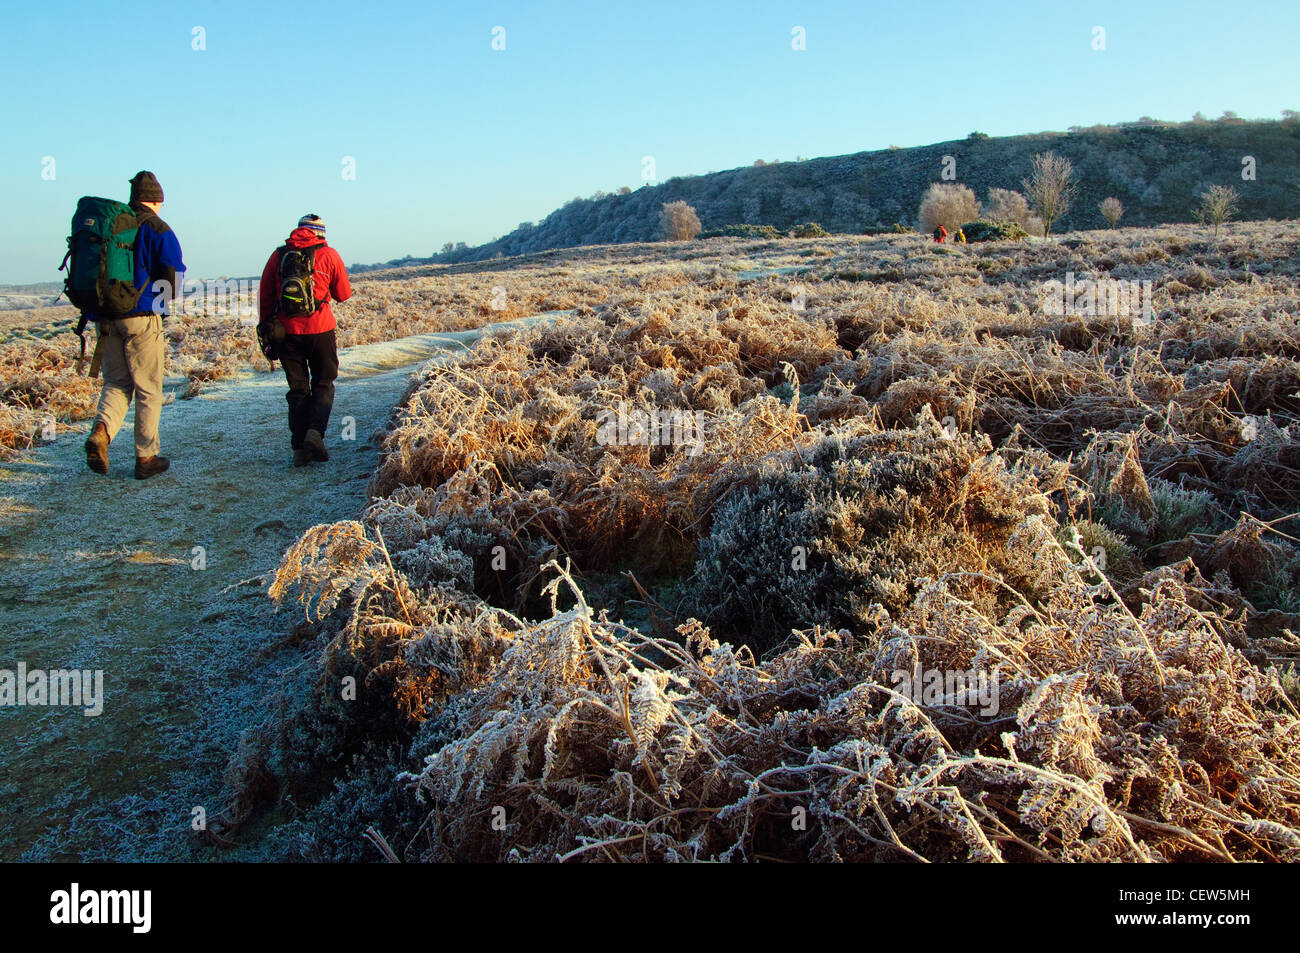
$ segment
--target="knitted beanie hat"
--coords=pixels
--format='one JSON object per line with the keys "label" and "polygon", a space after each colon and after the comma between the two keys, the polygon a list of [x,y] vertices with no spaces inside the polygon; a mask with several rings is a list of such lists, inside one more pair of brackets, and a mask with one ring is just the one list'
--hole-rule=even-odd
{"label": "knitted beanie hat", "polygon": [[163,203],[164,199],[164,192],[155,175],[151,171],[142,170],[129,180],[131,185],[130,203],[151,202]]}
{"label": "knitted beanie hat", "polygon": [[298,227],[302,227],[312,229],[320,235],[324,237],[326,231],[324,222],[319,216],[313,213],[308,213],[300,218],[298,222]]}

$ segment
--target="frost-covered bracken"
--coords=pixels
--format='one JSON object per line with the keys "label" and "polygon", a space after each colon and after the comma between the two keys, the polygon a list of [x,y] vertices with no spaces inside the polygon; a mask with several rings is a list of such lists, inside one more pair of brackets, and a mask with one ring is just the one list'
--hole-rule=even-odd
{"label": "frost-covered bracken", "polygon": [[[285,555],[273,594],[306,601],[322,690],[251,736],[232,762],[231,833],[270,792],[315,789],[286,851],[308,857],[449,860],[1300,860],[1295,663],[1299,559],[1287,518],[1297,509],[1296,237],[1282,226],[1256,225],[1255,242],[1123,229],[1047,243],[936,251],[920,236],[810,242],[798,277],[761,273],[784,264],[768,243],[728,242],[729,258],[658,265],[628,260],[607,300],[519,334],[493,335],[451,362],[426,368],[391,425],[362,519],[316,527]],[[1041,285],[1069,271],[1151,280],[1158,287],[1151,324],[1123,316],[1047,316],[1038,305]],[[601,443],[598,414],[622,402],[702,413],[704,446]],[[897,672],[981,672],[998,680],[996,711],[899,690]],[[356,702],[336,702],[344,678],[361,685]]]}

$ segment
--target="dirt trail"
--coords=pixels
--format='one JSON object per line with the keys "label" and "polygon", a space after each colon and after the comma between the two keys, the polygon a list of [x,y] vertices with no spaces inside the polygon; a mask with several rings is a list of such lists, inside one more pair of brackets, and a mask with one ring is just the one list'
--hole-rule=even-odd
{"label": "dirt trail", "polygon": [[[85,467],[81,435],[68,434],[0,473],[0,668],[103,670],[103,713],[92,718],[76,707],[0,707],[0,859],[189,859],[198,856],[189,831],[193,808],[219,812],[220,774],[242,731],[265,715],[265,699],[277,686],[300,675],[263,648],[283,637],[298,615],[292,606],[277,612],[256,579],[274,568],[287,545],[309,526],[357,515],[378,454],[372,435],[384,426],[418,363],[472,346],[482,331],[424,335],[344,350],[327,444],[332,456],[327,464],[294,469],[289,452],[283,375],[277,370],[219,384],[193,399],[176,401],[162,410],[162,452],[173,458],[170,472],[142,483],[133,479],[132,414],[110,449],[111,473],[99,478]],[[551,317],[543,315],[496,327],[518,327]],[[167,390],[180,392],[183,381],[170,381]],[[350,421],[356,438],[344,439]]]}

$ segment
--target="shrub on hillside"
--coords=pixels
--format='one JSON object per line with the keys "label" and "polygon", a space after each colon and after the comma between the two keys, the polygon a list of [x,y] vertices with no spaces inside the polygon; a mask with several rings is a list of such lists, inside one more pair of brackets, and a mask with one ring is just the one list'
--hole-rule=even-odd
{"label": "shrub on hillside", "polygon": [[862,234],[867,235],[900,234],[914,233],[915,229],[895,221],[892,223],[879,223],[872,225],[865,226],[862,230]]}
{"label": "shrub on hillside", "polygon": [[929,232],[942,224],[949,232],[954,232],[962,222],[977,219],[979,215],[979,209],[974,192],[969,187],[952,183],[934,183],[926,192],[919,209],[919,217],[922,231]]}
{"label": "shrub on hillside", "polygon": [[662,204],[660,222],[663,239],[670,241],[691,240],[699,234],[702,228],[700,221],[695,209],[682,200]]}
{"label": "shrub on hillside", "polygon": [[794,226],[790,232],[790,236],[794,238],[813,238],[828,237],[829,233],[819,224],[815,222],[808,222]]}
{"label": "shrub on hillside", "polygon": [[738,224],[731,224],[701,232],[697,237],[701,239],[724,238],[777,239],[782,237],[782,233],[770,225]]}

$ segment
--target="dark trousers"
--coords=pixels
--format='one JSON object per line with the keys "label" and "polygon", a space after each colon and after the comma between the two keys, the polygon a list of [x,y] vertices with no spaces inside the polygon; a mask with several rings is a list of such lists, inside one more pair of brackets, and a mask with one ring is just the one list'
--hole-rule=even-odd
{"label": "dark trousers", "polygon": [[289,389],[286,395],[293,449],[301,449],[307,430],[316,430],[325,436],[334,397],[334,384],[338,371],[338,359],[335,329],[320,333],[300,335],[287,334],[278,356],[284,369]]}

